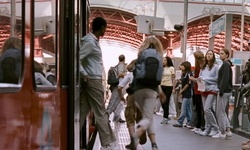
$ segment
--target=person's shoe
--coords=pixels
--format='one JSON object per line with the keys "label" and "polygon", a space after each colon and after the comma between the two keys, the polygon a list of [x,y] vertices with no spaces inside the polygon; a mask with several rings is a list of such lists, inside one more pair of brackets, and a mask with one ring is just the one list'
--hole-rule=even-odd
{"label": "person's shoe", "polygon": [[131,149],[132,145],[131,147],[131,143],[125,146],[126,149]]}
{"label": "person's shoe", "polygon": [[147,141],[147,136],[146,132],[144,132],[139,139],[139,143],[142,145],[146,143]]}
{"label": "person's shoe", "polygon": [[102,150],[113,150],[111,145],[105,145],[107,146],[103,146],[99,149]]}
{"label": "person's shoe", "polygon": [[172,126],[176,127],[184,127],[180,124],[177,123]]}
{"label": "person's shoe", "polygon": [[226,138],[228,139],[232,138],[232,132],[231,131],[227,131],[226,134]]}
{"label": "person's shoe", "polygon": [[221,139],[226,139],[226,134],[222,134],[221,132],[217,133],[216,135],[212,136],[212,138]]}
{"label": "person's shoe", "polygon": [[168,124],[168,119],[167,118],[163,118],[163,121],[162,119],[161,124]]}
{"label": "person's shoe", "polygon": [[125,123],[126,121],[121,119],[120,117],[119,120],[116,122],[121,123]]}
{"label": "person's shoe", "polygon": [[196,127],[190,130],[192,132],[199,131],[200,129],[201,128],[196,128]]}
{"label": "person's shoe", "polygon": [[218,131],[211,130],[211,132],[207,135],[211,137],[219,133]]}
{"label": "person's shoe", "polygon": [[204,130],[200,129],[196,131],[194,131],[194,132],[199,135],[200,135],[201,131],[202,133],[203,131]]}
{"label": "person's shoe", "polygon": [[209,133],[207,131],[204,131],[197,133],[202,136],[207,136]]}
{"label": "person's shoe", "polygon": [[158,147],[156,143],[152,143],[152,150],[158,150]]}

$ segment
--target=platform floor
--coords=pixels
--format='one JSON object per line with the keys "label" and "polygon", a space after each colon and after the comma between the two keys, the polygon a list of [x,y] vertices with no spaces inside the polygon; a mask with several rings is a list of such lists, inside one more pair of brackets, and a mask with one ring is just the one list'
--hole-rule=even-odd
{"label": "platform floor", "polygon": [[[159,149],[160,150],[241,150],[241,144],[243,141],[247,141],[247,139],[243,137],[233,134],[233,136],[231,140],[214,139],[210,137],[197,135],[196,133],[190,131],[190,129],[183,127],[184,128],[179,128],[173,127],[173,124],[176,123],[176,120],[172,120],[166,125],[159,124],[162,118],[162,116],[154,115],[154,123],[156,131],[156,139]],[[125,145],[129,143],[131,141],[130,140],[127,128],[125,123],[121,124],[119,123],[115,123],[111,122],[111,125],[114,130],[115,133],[117,138],[117,141],[115,150],[126,150]],[[151,144],[149,140],[149,138],[147,142],[147,143],[141,146],[141,145],[138,146],[138,150],[151,150]],[[100,149],[100,145],[99,136],[97,136],[95,144],[93,150],[98,150]]]}

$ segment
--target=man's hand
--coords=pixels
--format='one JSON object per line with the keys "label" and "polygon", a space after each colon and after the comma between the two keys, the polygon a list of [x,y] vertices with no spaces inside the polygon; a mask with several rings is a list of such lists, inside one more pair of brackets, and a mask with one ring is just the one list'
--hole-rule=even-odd
{"label": "man's hand", "polygon": [[85,76],[84,77],[84,82],[88,82],[89,80],[89,76],[87,75]]}

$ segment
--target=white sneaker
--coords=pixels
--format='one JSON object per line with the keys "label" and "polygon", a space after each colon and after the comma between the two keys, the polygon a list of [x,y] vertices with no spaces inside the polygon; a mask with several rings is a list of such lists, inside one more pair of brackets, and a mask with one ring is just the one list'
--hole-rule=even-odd
{"label": "white sneaker", "polygon": [[211,137],[219,133],[218,132],[218,131],[211,130],[211,132],[207,135]]}
{"label": "white sneaker", "polygon": [[201,129],[194,127],[196,128],[191,129],[192,132],[199,131]]}
{"label": "white sneaker", "polygon": [[211,137],[214,138],[218,139],[218,138],[222,139],[226,139],[226,134],[222,134],[220,131],[219,133]]}
{"label": "white sneaker", "polygon": [[204,132],[200,129],[196,130],[198,131],[194,131],[195,133],[200,135],[201,132]]}
{"label": "white sneaker", "polygon": [[164,118],[163,119],[161,122],[161,124],[168,124],[168,119]]}
{"label": "white sneaker", "polygon": [[233,132],[229,131],[227,132],[226,133],[226,138],[228,139],[232,138],[232,133]]}
{"label": "white sneaker", "polygon": [[163,116],[163,113],[160,112],[156,112],[156,115]]}
{"label": "white sneaker", "polygon": [[209,133],[207,131],[204,131],[197,133],[202,136],[207,136]]}

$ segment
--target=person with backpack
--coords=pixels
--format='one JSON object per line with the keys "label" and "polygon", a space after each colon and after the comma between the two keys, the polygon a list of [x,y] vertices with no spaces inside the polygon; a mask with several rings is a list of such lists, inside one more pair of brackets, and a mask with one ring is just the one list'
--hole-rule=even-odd
{"label": "person with backpack", "polygon": [[[122,110],[123,106],[124,107],[119,98],[117,87],[117,86],[122,79],[123,79],[126,74],[126,68],[125,57],[123,54],[118,57],[119,61],[119,62],[115,67],[113,71],[114,71],[118,72],[116,73],[111,74],[111,70],[109,70],[108,75],[108,84],[110,84],[110,89],[112,94],[111,95],[107,109],[110,114],[111,114],[113,111],[114,115],[113,121],[116,122],[122,123],[126,122],[122,119],[121,118],[120,114]],[[111,83],[109,82],[112,78],[112,81],[115,77],[116,78],[116,82]]]}
{"label": "person with backpack", "polygon": [[81,39],[82,43],[79,53],[80,65],[79,69],[81,77],[81,84],[82,90],[80,94],[80,129],[81,129],[90,110],[93,112],[95,119],[97,128],[99,135],[101,146],[101,150],[109,150],[114,149],[113,144],[116,140],[114,133],[109,123],[109,114],[105,108],[104,99],[104,90],[102,82],[103,64],[102,56],[102,52],[101,48],[99,44],[99,39],[105,34],[107,23],[105,19],[101,17],[96,17],[92,22],[92,31],[86,35]]}
{"label": "person with backpack", "polygon": [[4,43],[1,51],[0,64],[0,82],[3,83],[9,83],[18,84],[20,76],[21,76],[21,66],[22,60],[21,43],[21,39],[17,37],[11,37],[7,39],[6,39]]}
{"label": "person with backpack", "polygon": [[159,98],[164,101],[165,96],[161,89],[160,85],[162,77],[163,69],[162,58],[163,60],[163,48],[161,43],[159,39],[154,36],[150,36],[145,38],[138,51],[138,56],[134,71],[133,72],[134,78],[131,84],[130,89],[134,94],[135,103],[138,108],[142,114],[142,118],[137,125],[134,135],[131,138],[131,150],[136,150],[140,138],[146,130],[152,145],[152,150],[158,150],[158,147],[156,143],[155,132],[153,125],[153,121],[154,107],[155,101],[159,93]]}

